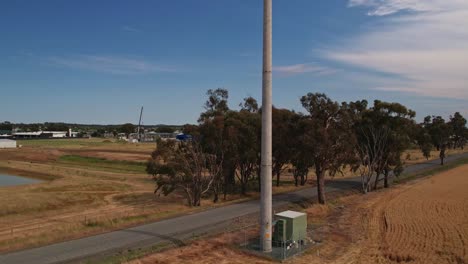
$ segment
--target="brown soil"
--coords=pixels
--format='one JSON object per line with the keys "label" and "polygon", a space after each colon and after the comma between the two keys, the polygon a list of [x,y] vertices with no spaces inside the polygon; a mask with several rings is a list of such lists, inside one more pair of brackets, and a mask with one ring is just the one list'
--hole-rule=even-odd
{"label": "brown soil", "polygon": [[[390,189],[363,195],[352,195],[339,199],[334,206],[330,205],[326,206],[314,205],[306,210],[310,225],[318,226],[314,231],[314,239],[323,241],[322,245],[314,247],[303,255],[287,261],[287,263],[302,263],[306,264],[323,263],[351,264],[391,263],[468,263],[468,164],[447,172]],[[225,234],[211,239],[198,241],[186,247],[172,249],[148,256],[130,263],[133,264],[168,263],[269,263],[269,261],[252,256],[236,248],[236,243]]]}
{"label": "brown soil", "polygon": [[418,263],[468,263],[468,166],[464,166],[387,192],[375,195],[357,207],[360,217],[353,219],[360,226],[365,239],[352,247],[349,253],[341,257],[337,263],[349,263],[351,258],[353,263],[399,263],[403,262]]}

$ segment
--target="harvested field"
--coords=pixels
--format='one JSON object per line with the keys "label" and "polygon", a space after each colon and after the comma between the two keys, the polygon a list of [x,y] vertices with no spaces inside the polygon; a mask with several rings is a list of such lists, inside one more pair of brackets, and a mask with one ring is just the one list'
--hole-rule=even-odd
{"label": "harvested field", "polygon": [[362,221],[368,237],[361,247],[361,254],[357,256],[355,263],[396,263],[404,262],[419,263],[468,263],[468,166],[464,166],[384,194],[366,203],[363,208],[370,214],[363,215]]}
{"label": "harvested field", "polygon": [[[353,195],[341,198],[325,206],[315,205],[305,210],[308,214],[310,224],[316,226],[314,234],[324,244],[312,248],[304,254],[285,262],[310,264],[329,263],[345,264],[402,263],[438,264],[443,263],[468,263],[468,164],[432,177],[415,181],[390,189],[364,195]],[[272,263],[268,261],[252,256],[238,249],[235,243],[226,243],[233,240],[224,234],[214,238],[195,242],[188,246],[168,250],[129,262],[133,264],[168,263],[220,263]]]}

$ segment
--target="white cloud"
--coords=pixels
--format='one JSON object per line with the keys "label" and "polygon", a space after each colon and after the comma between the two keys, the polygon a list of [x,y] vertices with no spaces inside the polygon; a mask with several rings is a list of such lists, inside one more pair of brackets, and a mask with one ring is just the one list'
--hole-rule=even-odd
{"label": "white cloud", "polygon": [[75,56],[57,57],[51,57],[47,59],[48,62],[54,65],[58,66],[102,72],[114,74],[145,74],[159,72],[173,72],[175,69],[168,67],[156,65],[150,62],[142,60],[111,56],[80,55]]}
{"label": "white cloud", "polygon": [[464,4],[465,0],[349,0],[349,7],[362,6],[370,7],[372,10],[368,12],[368,15],[377,16],[383,16],[396,13],[400,11],[428,12],[433,11],[441,11],[452,10],[457,7],[461,4]]}
{"label": "white cloud", "polygon": [[296,64],[292,65],[280,66],[273,67],[273,71],[277,72],[280,76],[284,77],[301,74],[310,73],[317,75],[326,75],[335,73],[337,70],[326,67],[320,66],[313,64]]}
{"label": "white cloud", "polygon": [[[349,6],[364,6],[370,8],[369,15],[383,16],[381,23],[364,33],[345,41],[343,46],[332,48],[323,52],[327,58],[344,63],[386,73],[390,73],[402,77],[398,81],[393,77],[384,81],[375,89],[390,91],[405,91],[418,94],[437,97],[449,97],[463,99],[468,99],[468,1],[464,0],[350,0]],[[399,13],[399,15],[388,16],[402,11],[413,11]]]}

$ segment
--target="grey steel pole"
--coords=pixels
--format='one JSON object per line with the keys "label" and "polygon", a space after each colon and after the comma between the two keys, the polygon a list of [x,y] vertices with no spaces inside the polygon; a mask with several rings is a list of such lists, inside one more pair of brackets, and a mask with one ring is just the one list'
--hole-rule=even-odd
{"label": "grey steel pole", "polygon": [[260,222],[261,228],[260,234],[261,238],[261,244],[263,252],[272,252],[272,165],[272,0],[264,0],[264,13],[263,36],[263,72],[262,95],[262,127],[261,150],[261,218]]}

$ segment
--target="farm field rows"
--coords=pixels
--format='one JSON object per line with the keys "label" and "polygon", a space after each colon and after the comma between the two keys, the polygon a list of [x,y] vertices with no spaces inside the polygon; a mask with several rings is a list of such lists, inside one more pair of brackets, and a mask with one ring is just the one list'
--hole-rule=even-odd
{"label": "farm field rows", "polygon": [[357,249],[348,256],[344,256],[342,263],[347,263],[346,258],[356,259],[354,263],[400,263],[404,262],[415,263],[468,263],[468,165],[455,169],[421,181],[381,194],[359,206],[363,213],[360,221],[363,232],[367,235],[365,239],[357,245]]}
{"label": "farm field rows", "polygon": [[[418,180],[390,189],[364,195],[353,195],[341,198],[327,206],[313,205],[305,210],[308,214],[309,220],[316,223],[323,222],[324,224],[315,230],[315,236],[324,242],[320,245],[313,247],[302,255],[289,260],[284,263],[301,263],[308,264],[331,263],[342,264],[403,263],[437,264],[448,263],[468,263],[468,164],[427,178]],[[201,264],[210,263],[271,263],[270,261],[253,256],[239,249],[229,236],[224,234],[210,239],[197,241],[185,247],[172,249],[141,258],[130,262],[132,264],[149,264],[184,263],[188,261]]]}

